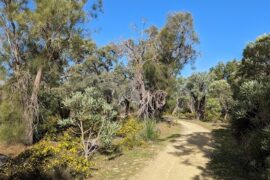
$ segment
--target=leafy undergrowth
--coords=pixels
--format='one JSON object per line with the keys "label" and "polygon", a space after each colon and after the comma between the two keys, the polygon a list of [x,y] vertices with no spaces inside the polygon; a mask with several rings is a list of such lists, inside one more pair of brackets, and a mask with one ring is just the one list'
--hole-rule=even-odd
{"label": "leafy undergrowth", "polygon": [[95,164],[96,164],[92,179],[97,180],[109,180],[115,179],[119,180],[123,179],[127,179],[135,174],[145,166],[147,161],[154,158],[160,150],[162,150],[170,139],[170,137],[180,136],[179,135],[181,128],[180,124],[168,124],[167,122],[157,123],[157,127],[160,133],[159,140],[160,141],[143,144],[142,146],[127,150],[123,151],[122,153],[116,154],[110,157],[103,155],[97,155],[94,160]]}

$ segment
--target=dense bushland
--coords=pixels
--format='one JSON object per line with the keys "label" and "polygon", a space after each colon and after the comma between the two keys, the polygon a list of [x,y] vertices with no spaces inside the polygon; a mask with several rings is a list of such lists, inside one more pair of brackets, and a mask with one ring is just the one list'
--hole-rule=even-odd
{"label": "dense bushland", "polygon": [[159,132],[156,125],[161,119],[164,112],[211,122],[230,122],[232,133],[237,141],[245,158],[244,161],[255,170],[261,172],[261,178],[270,178],[270,82],[270,35],[263,35],[254,42],[249,43],[244,49],[242,61],[233,60],[227,63],[220,63],[208,72],[195,73],[187,78],[179,76],[182,69],[187,63],[193,63],[197,56],[196,45],[200,42],[194,28],[193,19],[191,13],[181,12],[169,14],[163,27],[144,25],[145,29],[136,30],[137,37],[118,43],[111,43],[99,48],[87,34],[92,29],[86,29],[88,21],[97,18],[102,9],[102,0],[90,2],[83,0],[36,0],[32,1],[20,0],[0,0],[0,36],[1,40],[0,61],[0,143],[22,143],[29,146],[27,150],[1,168],[1,178],[30,178],[41,177],[45,179],[56,178],[85,178],[91,175],[95,153],[111,154],[158,140]]}
{"label": "dense bushland", "polygon": [[243,58],[239,67],[238,75],[238,85],[234,92],[235,96],[235,103],[232,112],[232,129],[234,134],[244,151],[249,164],[250,164],[255,168],[262,171],[262,178],[268,179],[270,178],[269,169],[270,148],[269,143],[270,138],[269,134],[270,114],[270,107],[269,94],[270,96],[269,71],[270,34],[259,36],[255,41],[248,44],[243,53]]}
{"label": "dense bushland", "polygon": [[[29,146],[28,150],[9,161],[6,165],[1,167],[1,178],[33,178],[37,177],[46,179],[55,178],[85,178],[90,176],[95,154],[111,154],[138,146],[144,145],[151,141],[157,141],[159,134],[156,123],[162,119],[162,113],[174,107],[174,97],[171,95],[175,88],[174,84],[179,73],[184,65],[194,61],[197,53],[194,47],[198,42],[198,38],[194,30],[192,15],[188,13],[170,13],[165,24],[162,28],[146,25],[146,29],[139,30],[136,38],[117,43],[111,43],[99,48],[92,39],[87,35],[90,29],[85,28],[88,21],[96,19],[102,10],[102,0],[88,2],[84,0],[52,0],[46,1],[36,0],[32,1],[18,0],[12,1],[0,0],[0,34],[1,38],[0,64],[0,143],[22,143]],[[123,64],[123,58],[127,61]]]}
{"label": "dense bushland", "polygon": [[179,78],[178,83],[178,90],[175,95],[178,100],[174,113],[181,115],[182,113],[188,117],[193,116],[200,120],[217,122],[218,120],[230,122],[231,127],[231,131],[240,146],[241,151],[247,165],[251,167],[260,174],[262,179],[270,179],[269,168],[270,148],[269,144],[270,118],[270,103],[269,99],[270,91],[270,86],[269,82],[270,74],[269,68],[270,40],[270,34],[259,36],[254,42],[249,43],[243,52],[243,57],[241,61],[232,60],[226,64],[220,63],[215,67],[211,68],[209,73],[197,73],[187,78]]}

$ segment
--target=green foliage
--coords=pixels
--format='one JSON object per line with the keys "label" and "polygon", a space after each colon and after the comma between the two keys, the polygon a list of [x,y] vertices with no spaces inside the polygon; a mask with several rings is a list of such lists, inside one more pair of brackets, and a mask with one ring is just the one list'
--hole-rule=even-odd
{"label": "green foliage", "polygon": [[226,80],[231,85],[233,81],[236,77],[239,66],[239,62],[237,60],[234,60],[230,61],[225,64],[223,62],[219,62],[216,66],[211,68],[210,70],[210,74],[213,76],[214,80]]}
{"label": "green foliage", "polygon": [[[172,13],[168,15],[166,23],[164,27],[159,29],[155,26],[151,26],[145,30],[145,36],[135,40],[131,39],[127,40],[124,44],[124,52],[130,61],[129,65],[134,77],[135,88],[133,87],[130,89],[135,89],[139,98],[134,98],[139,107],[138,114],[140,118],[158,117],[165,109],[165,100],[170,99],[170,95],[174,88],[175,81],[177,76],[184,65],[194,60],[197,54],[195,46],[198,42],[198,38],[195,32],[194,28],[192,15],[189,13]],[[167,110],[172,110],[173,108],[167,103]],[[147,92],[150,95],[146,95]]]}
{"label": "green foliage", "polygon": [[270,137],[269,139],[270,135],[270,125],[268,125],[268,126],[264,128],[262,133],[263,133],[262,139],[261,141],[261,145],[262,143],[261,147],[263,154],[266,154],[263,159],[265,164],[265,174],[267,175],[265,175],[269,180],[270,176]]}
{"label": "green foliage", "polygon": [[0,126],[0,141],[9,144],[20,143],[24,143],[24,141],[25,125],[23,123],[19,122],[13,122],[11,123],[2,123]]}
{"label": "green foliage", "polygon": [[[222,115],[221,115],[224,120],[228,119],[227,118],[227,116],[232,106],[233,100],[233,95],[231,90],[231,86],[225,81],[227,80],[216,80],[218,81],[214,81],[210,84],[208,92],[208,96],[211,98],[216,98],[218,101],[220,105]],[[218,117],[217,118],[218,120]]]}
{"label": "green foliage", "polygon": [[121,128],[118,132],[117,135],[123,138],[120,142],[120,145],[124,147],[124,148],[128,148],[130,149],[136,146],[139,146],[143,144],[143,141],[155,141],[159,137],[159,133],[157,128],[156,125],[156,121],[151,119],[144,120],[143,123],[140,122],[136,119],[131,117],[131,118],[124,122]]}
{"label": "green foliage", "polygon": [[100,146],[108,147],[111,145],[113,136],[114,136],[118,129],[118,123],[111,121],[116,117],[117,113],[110,104],[107,103],[100,92],[95,88],[88,88],[83,92],[78,92],[72,93],[70,97],[66,98],[66,100],[62,103],[71,111],[70,118],[59,121],[60,125],[65,126],[75,126],[74,131],[77,131],[80,135],[82,140],[81,144],[83,148],[85,156],[88,157],[92,155],[95,151],[92,151],[91,148],[96,148]]}
{"label": "green foliage", "polygon": [[117,113],[117,112],[114,111],[112,106],[107,103],[98,89],[94,88],[87,88],[86,87],[85,92],[78,92],[72,93],[70,97],[66,98],[63,103],[71,112],[70,114],[70,118],[63,121],[61,122],[63,123],[67,123],[74,124],[78,122],[82,122],[86,124],[85,129],[89,128],[87,127],[92,127],[92,128],[97,130],[100,125],[101,125],[103,121],[107,121],[112,120],[116,117]]}
{"label": "green foliage", "polygon": [[15,121],[21,118],[21,113],[20,109],[16,110],[18,104],[16,102],[12,102],[12,100],[7,100],[3,101],[0,105],[1,112],[0,116],[0,120],[1,122],[8,121]]}
{"label": "green foliage", "polygon": [[188,97],[189,95],[191,111],[196,113],[196,118],[202,120],[205,118],[205,113],[204,115],[205,108],[206,98],[208,90],[209,85],[211,81],[211,77],[206,73],[197,73],[190,76],[187,81],[185,87]]}
{"label": "green foliage", "polygon": [[5,143],[24,143],[25,125],[22,121],[22,111],[19,104],[16,100],[12,99],[4,99],[4,101],[0,103],[0,141],[4,142]]}
{"label": "green foliage", "polygon": [[208,98],[206,102],[206,109],[205,116],[205,120],[210,121],[217,121],[219,120],[221,116],[221,112],[222,108],[221,107],[218,99],[214,98]]}
{"label": "green foliage", "polygon": [[168,68],[164,65],[158,65],[154,62],[146,62],[143,67],[144,69],[144,77],[147,90],[148,89],[154,91],[152,90],[161,89],[167,89],[169,84],[170,84],[170,79],[167,75]]}
{"label": "green foliage", "polygon": [[116,147],[112,144],[114,138],[116,134],[120,128],[120,125],[117,123],[108,121],[104,126],[102,131],[101,133],[101,137],[100,139],[101,143],[100,147],[102,152],[108,153],[112,153],[115,149]]}
{"label": "green foliage", "polygon": [[156,121],[153,119],[146,119],[148,120],[144,120],[143,124],[143,128],[141,132],[141,135],[144,140],[149,141],[153,141],[157,140],[159,136],[159,132],[156,126]]}
{"label": "green foliage", "polygon": [[5,176],[11,179],[20,179],[24,178],[31,179],[35,178],[42,177],[46,179],[68,179],[76,177],[77,178],[84,178],[89,176],[91,172],[92,162],[88,161],[81,155],[81,151],[78,138],[74,138],[74,136],[70,136],[70,133],[66,132],[66,133],[57,140],[59,141],[43,140],[35,145],[30,149],[24,152],[14,159],[9,162],[5,167]]}
{"label": "green foliage", "polygon": [[236,60],[231,60],[233,61],[230,61],[225,64],[221,62],[216,66],[210,69],[210,73],[213,78],[215,81],[224,80],[230,85],[231,89],[232,90],[234,91],[234,95],[237,96],[235,93],[238,91],[239,81],[241,81],[241,79],[239,77],[239,71],[241,64],[240,62]]}
{"label": "green foliage", "polygon": [[270,34],[266,34],[257,38],[255,42],[253,42],[249,43],[245,49],[244,49],[242,62],[240,69],[240,73],[244,79],[255,80],[255,79],[260,80],[262,80],[268,77],[269,77],[269,68],[270,70],[269,60],[268,56],[270,52]]}
{"label": "green foliage", "polygon": [[117,135],[123,137],[125,137],[129,135],[130,134],[135,134],[139,132],[142,128],[142,125],[136,118],[132,117],[130,118],[129,118],[123,123],[122,127],[118,130]]}
{"label": "green foliage", "polygon": [[44,134],[44,136],[49,137],[55,137],[57,135],[58,131],[57,126],[58,128],[58,123],[61,118],[58,116],[49,116],[46,120],[46,121],[42,123],[39,127],[39,134]]}
{"label": "green foliage", "polygon": [[211,74],[213,74],[215,80],[222,80],[226,78],[226,76],[225,72],[226,66],[223,62],[219,62],[217,66],[216,64],[216,66],[211,68],[210,71]]}
{"label": "green foliage", "polygon": [[261,171],[262,177],[265,179],[269,179],[269,158],[270,154],[269,141],[270,136],[269,132],[270,116],[270,105],[269,94],[270,90],[269,77],[269,49],[270,43],[269,39],[270,35],[267,34],[260,37],[255,41],[248,44],[243,53],[243,58],[240,65],[238,87],[234,92],[235,99],[235,103],[231,112],[232,120],[231,122],[233,134],[238,141],[246,156],[246,159],[251,166]]}
{"label": "green foliage", "polygon": [[238,140],[244,150],[247,159],[251,164],[254,167],[261,169],[268,168],[263,165],[269,156],[270,154],[270,150],[268,145],[269,133],[268,134],[269,129],[268,124],[269,126],[270,113],[269,109],[270,105],[270,102],[268,98],[269,94],[270,87],[269,83],[260,83],[256,81],[247,81],[241,85],[238,100],[235,105],[232,116],[232,126],[233,132],[235,136]]}
{"label": "green foliage", "polygon": [[171,13],[167,18],[167,22],[164,28],[160,31],[159,38],[161,44],[160,47],[159,52],[162,58],[159,60],[165,65],[170,67],[169,71],[173,73],[178,74],[180,69],[182,69],[184,64],[188,63],[189,61],[193,61],[197,54],[193,46],[199,43],[198,37],[194,29],[192,14],[188,13]]}
{"label": "green foliage", "polygon": [[[62,83],[67,69],[72,63],[80,61],[93,47],[86,43],[90,41],[83,32],[85,32],[84,23],[88,22],[89,18],[95,18],[97,14],[101,9],[101,0],[88,2],[87,0],[50,0],[46,1],[38,0],[17,0],[13,1],[0,1],[0,9],[1,19],[0,34],[2,43],[0,57],[1,77],[4,71],[4,76],[5,84],[11,88],[13,92],[18,92],[20,105],[24,112],[22,118],[24,124],[26,124],[26,144],[32,144],[34,134],[40,139],[42,135],[38,134],[39,127],[35,127],[39,122],[43,123],[49,115],[53,115],[55,109],[59,108],[59,104],[51,101],[49,93],[48,96],[39,96],[39,91],[50,90],[55,87],[59,87]],[[42,105],[46,105],[44,109]],[[49,112],[46,112],[46,107]],[[35,134],[34,129],[37,133]]]}
{"label": "green foliage", "polygon": [[211,151],[211,157],[207,167],[209,168],[203,172],[211,174],[211,178],[216,179],[222,179],[231,180],[235,179],[240,180],[266,180],[266,178],[263,178],[263,172],[257,167],[253,167],[249,165],[246,159],[247,156],[239,144],[232,135],[230,128],[217,128],[212,131],[211,136],[212,141],[211,142],[211,147],[213,147],[213,151]]}

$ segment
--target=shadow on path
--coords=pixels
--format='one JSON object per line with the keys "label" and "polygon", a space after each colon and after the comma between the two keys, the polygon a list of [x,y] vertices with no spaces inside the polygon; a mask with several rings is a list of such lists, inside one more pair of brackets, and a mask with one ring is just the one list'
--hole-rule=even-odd
{"label": "shadow on path", "polygon": [[[200,132],[184,135],[177,139],[171,139],[171,141],[175,150],[173,152],[169,152],[169,154],[179,157],[181,163],[187,166],[195,166],[203,172],[199,175],[196,175],[192,180],[205,180],[209,179],[226,180],[260,180],[258,175],[247,166],[247,162],[244,160],[243,153],[241,153],[237,144],[231,135],[229,129],[216,129],[209,133],[207,132]],[[196,153],[200,154],[208,160],[207,164],[202,165],[196,161],[197,156]]]}
{"label": "shadow on path", "polygon": [[260,180],[258,172],[248,166],[247,161],[245,161],[244,155],[241,151],[239,147],[234,138],[233,138],[229,129],[225,128],[226,129],[217,129],[212,131],[213,143],[213,150],[210,161],[207,165],[205,169],[203,169],[203,175],[210,176],[215,179],[230,180]]}
{"label": "shadow on path", "polygon": [[173,139],[170,141],[174,143],[175,152],[170,152],[170,154],[177,156],[186,156],[199,151],[203,153],[203,156],[209,158],[210,154],[210,149],[212,149],[211,144],[211,137],[210,133],[204,132],[197,132],[199,133],[195,133],[186,135],[181,135],[181,138],[177,139]]}

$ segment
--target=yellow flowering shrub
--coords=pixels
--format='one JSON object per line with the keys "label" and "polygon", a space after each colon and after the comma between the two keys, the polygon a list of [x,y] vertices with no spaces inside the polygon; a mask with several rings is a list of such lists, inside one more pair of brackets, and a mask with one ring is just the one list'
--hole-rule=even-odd
{"label": "yellow flowering shrub", "polygon": [[131,134],[135,134],[139,132],[143,127],[142,123],[138,122],[138,120],[134,118],[130,117],[127,121],[123,123],[122,127],[118,130],[117,135],[123,137],[125,137]]}
{"label": "yellow flowering shrub", "polygon": [[138,146],[142,144],[142,139],[140,136],[140,132],[143,128],[143,127],[142,123],[138,122],[138,120],[134,118],[130,118],[124,123],[123,123],[122,127],[118,130],[117,135],[124,138],[119,142],[119,144],[120,146],[129,148],[130,149],[136,146]]}
{"label": "yellow flowering shrub", "polygon": [[89,176],[91,172],[90,168],[93,167],[93,163],[81,156],[81,148],[79,143],[79,139],[70,136],[69,133],[65,133],[57,142],[48,140],[43,140],[38,143],[28,150],[20,155],[11,162],[6,165],[5,169],[6,169],[5,173],[7,177],[15,179],[18,177],[23,178],[29,178],[33,179],[35,177],[46,177],[51,178],[57,176],[58,178],[65,179],[69,176],[69,178],[74,177],[81,179]]}

